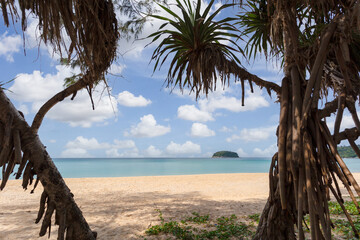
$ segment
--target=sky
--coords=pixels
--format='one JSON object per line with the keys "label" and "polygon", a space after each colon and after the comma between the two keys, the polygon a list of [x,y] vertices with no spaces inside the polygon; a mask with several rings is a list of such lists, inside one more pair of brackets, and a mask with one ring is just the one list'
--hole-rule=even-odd
{"label": "sky", "polygon": [[[103,84],[97,86],[94,93],[95,110],[92,110],[91,102],[86,90],[79,92],[74,100],[65,99],[48,112],[39,131],[39,137],[53,158],[100,157],[121,157],[125,158],[154,157],[211,157],[216,151],[227,150],[237,152],[240,157],[270,157],[277,151],[275,134],[279,118],[279,107],[275,93],[270,97],[267,92],[256,87],[252,94],[246,84],[245,106],[241,106],[241,85],[232,78],[228,87],[219,85],[215,91],[196,100],[194,94],[185,89],[182,93],[177,87],[167,88],[165,81],[167,72],[166,65],[159,71],[153,72],[154,63],[149,62],[156,43],[144,48],[150,40],[128,41],[122,38],[119,42],[117,58],[112,65],[106,77],[110,88],[110,95]],[[63,89],[64,79],[80,71],[59,65],[59,55],[48,46],[38,42],[37,19],[30,19],[24,36],[18,23],[6,29],[1,18],[0,25],[0,65],[1,73],[0,84],[15,79],[5,85],[7,95],[18,109],[23,112],[28,123],[31,123],[38,109],[52,96]],[[266,61],[264,55],[256,60],[248,62],[241,58],[244,65],[250,72],[264,79],[280,84],[283,73],[275,61]],[[158,19],[147,24],[140,38],[145,37],[157,30],[161,23]],[[351,116],[347,112],[341,128],[352,127]],[[222,11],[218,19],[236,13],[237,9]],[[212,10],[219,7],[221,3],[217,3]],[[332,117],[329,122],[334,121]]]}

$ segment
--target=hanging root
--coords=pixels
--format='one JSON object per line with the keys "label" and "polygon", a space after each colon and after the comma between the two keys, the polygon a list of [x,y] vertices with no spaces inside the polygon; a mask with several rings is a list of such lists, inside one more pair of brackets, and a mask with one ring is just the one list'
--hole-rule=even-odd
{"label": "hanging root", "polygon": [[41,196],[40,201],[40,205],[37,218],[35,221],[36,224],[39,223],[44,213],[45,209],[45,204],[48,197],[48,196],[45,190],[44,190]]}
{"label": "hanging root", "polygon": [[3,174],[2,181],[0,185],[0,190],[3,190],[9,178],[9,177],[13,170],[15,164],[14,161],[14,155],[16,155],[12,152],[9,157],[10,161],[8,163],[6,167],[6,169],[4,172],[5,166],[3,166]]}
{"label": "hanging root", "polygon": [[0,154],[0,167],[3,167],[9,160],[9,154],[10,154],[12,149],[11,136],[11,129],[13,118],[14,117],[10,114],[8,114],[6,122],[4,127],[1,153]]}
{"label": "hanging root", "polygon": [[26,151],[27,152],[24,152],[21,162],[21,164],[19,166],[18,171],[15,178],[18,179],[20,178],[23,171],[29,158],[30,153]]}
{"label": "hanging root", "polygon": [[2,167],[2,180],[0,186],[0,190],[4,189],[11,173],[12,173],[16,164],[20,165],[16,174],[16,179],[20,178],[22,172],[28,159],[29,155],[28,153],[22,156],[21,143],[21,138],[19,130],[13,125],[13,115],[9,113],[6,118],[6,123],[0,123],[0,167]]}
{"label": "hanging root", "polygon": [[14,163],[17,164],[21,164],[22,159],[21,146],[20,135],[19,130],[15,129],[13,131],[14,149]]}
{"label": "hanging root", "polygon": [[29,161],[26,166],[24,171],[23,176],[22,187],[26,190],[28,186],[32,184],[35,173],[33,168],[33,164]]}
{"label": "hanging root", "polygon": [[[73,240],[75,236],[73,236],[73,225],[67,225],[67,212],[66,208],[62,207],[57,207],[53,201],[49,197],[45,190],[44,190],[41,196],[40,201],[40,205],[37,218],[35,221],[36,224],[40,222],[44,215],[44,217],[40,231],[39,235],[44,236],[48,229],[48,232],[50,238],[51,226],[51,218],[55,210],[55,225],[59,225],[58,234],[58,240],[65,240],[65,232],[66,234],[66,239]],[[45,210],[46,207],[46,212]]]}
{"label": "hanging root", "polygon": [[47,199],[47,206],[45,214],[40,231],[39,236],[43,236],[46,234],[47,230],[48,228],[49,230],[49,236],[50,238],[51,228],[51,218],[53,213],[55,209],[55,203],[48,198]]}

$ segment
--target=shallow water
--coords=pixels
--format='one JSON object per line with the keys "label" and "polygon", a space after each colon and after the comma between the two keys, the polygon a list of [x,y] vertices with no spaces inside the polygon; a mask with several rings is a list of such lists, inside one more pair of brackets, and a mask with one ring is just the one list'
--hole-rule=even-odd
{"label": "shallow water", "polygon": [[[141,176],[181,175],[204,174],[229,173],[265,173],[269,171],[271,158],[58,158],[53,160],[64,178],[101,177],[118,177]],[[347,165],[352,172],[360,172],[360,159],[344,159]]]}

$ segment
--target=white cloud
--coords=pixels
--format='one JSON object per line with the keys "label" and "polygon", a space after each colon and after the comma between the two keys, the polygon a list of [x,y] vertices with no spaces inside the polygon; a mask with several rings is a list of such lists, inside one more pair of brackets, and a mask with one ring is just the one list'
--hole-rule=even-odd
{"label": "white cloud", "polygon": [[8,36],[8,32],[4,32],[0,37],[0,56],[4,56],[8,62],[13,62],[14,60],[13,55],[14,53],[18,53],[20,50],[22,42],[21,37],[18,35],[14,35]]}
{"label": "white cloud", "polygon": [[131,148],[135,148],[136,146],[134,141],[130,140],[118,140],[116,139],[112,142],[114,142],[112,145],[113,148],[122,149]]}
{"label": "white cloud", "polygon": [[193,123],[191,129],[191,136],[196,137],[206,137],[215,136],[215,132],[213,130],[209,129],[207,125],[200,123]]}
{"label": "white cloud", "polygon": [[[116,101],[114,97],[105,95],[103,96],[101,91],[94,90],[93,94],[93,98],[95,105],[95,110],[92,109],[90,98],[88,94],[85,90],[80,90],[72,102],[69,97],[57,104],[47,113],[46,117],[52,119],[68,123],[72,126],[90,127],[94,123],[98,122],[103,122],[108,119],[114,117],[118,110]],[[9,97],[21,103],[28,102],[32,104],[32,112],[34,113],[49,99],[57,93],[63,90],[64,79],[78,72],[78,70],[74,70],[68,67],[58,65],[56,68],[56,74],[44,74],[39,71],[35,71],[31,74],[18,74],[13,84],[9,89]],[[101,90],[105,88],[104,84],[99,84],[96,88]]]}
{"label": "white cloud", "polygon": [[171,141],[169,145],[166,148],[167,153],[171,155],[181,155],[196,154],[201,153],[201,149],[200,145],[194,143],[190,141],[187,141],[183,144],[178,144],[172,141]]}
{"label": "white cloud", "polygon": [[92,157],[87,151],[87,150],[80,148],[71,148],[64,150],[61,154],[62,157],[69,158],[81,158]]}
{"label": "white cloud", "polygon": [[121,105],[129,107],[143,107],[148,105],[151,104],[151,100],[146,99],[141,95],[137,97],[135,96],[131,93],[127,91],[122,91],[124,92],[119,93],[117,99],[118,103]]}
{"label": "white cloud", "polygon": [[131,158],[142,157],[139,154],[139,150],[135,147],[136,148],[129,149],[124,151],[120,153],[119,154],[118,149],[113,148],[108,150],[106,150],[106,155],[107,157],[118,158],[124,158],[126,157]]}
{"label": "white cloud", "polygon": [[261,157],[271,157],[277,152],[278,148],[277,149],[277,144],[274,144],[270,146],[269,147],[262,150],[263,149],[255,148],[253,151],[254,156]]}
{"label": "white cloud", "polygon": [[179,118],[186,120],[203,122],[212,121],[214,120],[211,113],[204,111],[200,110],[193,105],[183,105],[179,107],[177,113]]}
{"label": "white cloud", "polygon": [[107,157],[113,158],[117,158],[121,156],[118,151],[118,149],[114,148],[112,148],[105,151]]}
{"label": "white cloud", "polygon": [[[343,116],[340,127],[340,131],[343,131],[347,128],[351,128],[355,127],[355,124],[351,115],[349,114],[351,113],[345,113]],[[327,125],[331,132],[333,132],[334,128],[335,120],[335,116],[332,116],[329,120],[328,122],[327,120]],[[360,112],[357,112],[357,115],[360,116]]]}
{"label": "white cloud", "polygon": [[239,157],[245,157],[249,155],[241,148],[239,148],[239,150],[238,148],[236,152],[238,153]]}
{"label": "white cloud", "polygon": [[27,106],[24,104],[20,104],[20,105],[17,109],[23,113],[25,115],[29,114],[29,110]]}
{"label": "white cloud", "polygon": [[[40,38],[40,37],[42,33],[39,28],[39,21],[37,17],[33,15],[29,15],[28,18],[28,23],[25,35],[26,48],[30,49],[32,48],[36,48],[44,52],[53,60],[58,61],[61,57],[60,53],[59,52],[55,52],[53,46],[50,44],[45,44]],[[68,48],[69,48],[71,42],[70,38],[67,34],[65,28],[62,28],[60,32],[62,36],[64,45]],[[61,50],[63,54],[66,52],[64,46],[60,46]]]}
{"label": "white cloud", "polygon": [[147,157],[158,157],[162,155],[162,151],[158,149],[152,145],[151,145],[144,151],[144,155]]}
{"label": "white cloud", "polygon": [[[82,136],[78,136],[75,140],[70,141],[65,145],[65,149],[62,153],[62,156],[67,157],[84,157],[91,156],[87,151],[100,150],[105,150],[106,156],[111,157],[139,157],[139,151],[136,146],[134,141],[130,140],[120,140],[116,139],[111,143],[104,142],[104,143],[99,142],[96,138],[86,138]],[[123,150],[123,152],[119,153],[119,150]]]}
{"label": "white cloud", "polygon": [[233,112],[238,112],[251,111],[263,107],[267,107],[271,104],[262,96],[262,90],[254,90],[254,94],[249,91],[246,91],[247,93],[245,100],[245,106],[242,106],[241,100],[234,97],[230,97],[223,95],[210,95],[206,100],[206,98],[199,100],[199,106],[202,111],[213,112],[219,109],[224,109]]}
{"label": "white cloud", "polygon": [[225,126],[224,126],[218,131],[223,132],[232,132],[237,131],[237,128],[236,127],[230,128],[229,128]]}
{"label": "white cloud", "polygon": [[171,128],[166,126],[158,125],[153,115],[151,113],[140,118],[140,122],[136,126],[132,126],[130,132],[131,133],[125,132],[125,136],[129,135],[135,137],[155,137],[160,136],[166,134],[170,132]]}
{"label": "white cloud", "polygon": [[231,142],[235,140],[242,140],[248,142],[255,142],[265,140],[269,138],[269,137],[273,135],[275,136],[275,134],[277,126],[271,126],[269,127],[264,127],[248,129],[246,128],[241,130],[239,135],[235,134],[234,134],[230,137],[226,139],[227,142]]}
{"label": "white cloud", "polygon": [[98,139],[92,138],[88,139],[83,137],[84,136],[78,136],[74,141],[70,141],[67,143],[65,147],[69,149],[71,148],[76,149],[74,148],[91,149],[105,149],[110,147],[111,146],[107,143],[100,143],[96,140]]}
{"label": "white cloud", "polygon": [[121,64],[119,64],[113,63],[110,67],[108,71],[111,74],[116,75],[120,75],[122,72],[126,67],[125,65]]}

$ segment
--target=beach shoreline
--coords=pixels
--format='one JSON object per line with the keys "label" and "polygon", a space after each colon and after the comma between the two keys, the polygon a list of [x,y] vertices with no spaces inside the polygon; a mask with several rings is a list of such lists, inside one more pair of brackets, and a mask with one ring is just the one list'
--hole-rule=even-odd
{"label": "beach shoreline", "polygon": [[[144,232],[148,227],[159,223],[157,208],[161,211],[165,219],[181,220],[182,218],[190,216],[193,211],[202,214],[208,214],[212,217],[229,216],[233,214],[241,217],[261,212],[266,202],[268,195],[268,173],[237,173],[232,174],[177,175],[163,176],[127,177],[105,178],[70,178],[64,179],[74,195],[76,201],[93,231],[98,231],[98,239],[144,239]],[[32,187],[31,185],[27,191],[23,191],[20,180],[10,180],[5,188],[0,194],[0,239],[48,239],[47,236],[39,238],[38,234],[41,225],[34,224],[37,214],[42,187],[40,184],[34,194],[30,194]],[[57,226],[52,226],[52,231],[50,239],[57,239]],[[355,173],[354,177],[359,181],[360,173]],[[160,239],[150,237],[146,239]]]}

